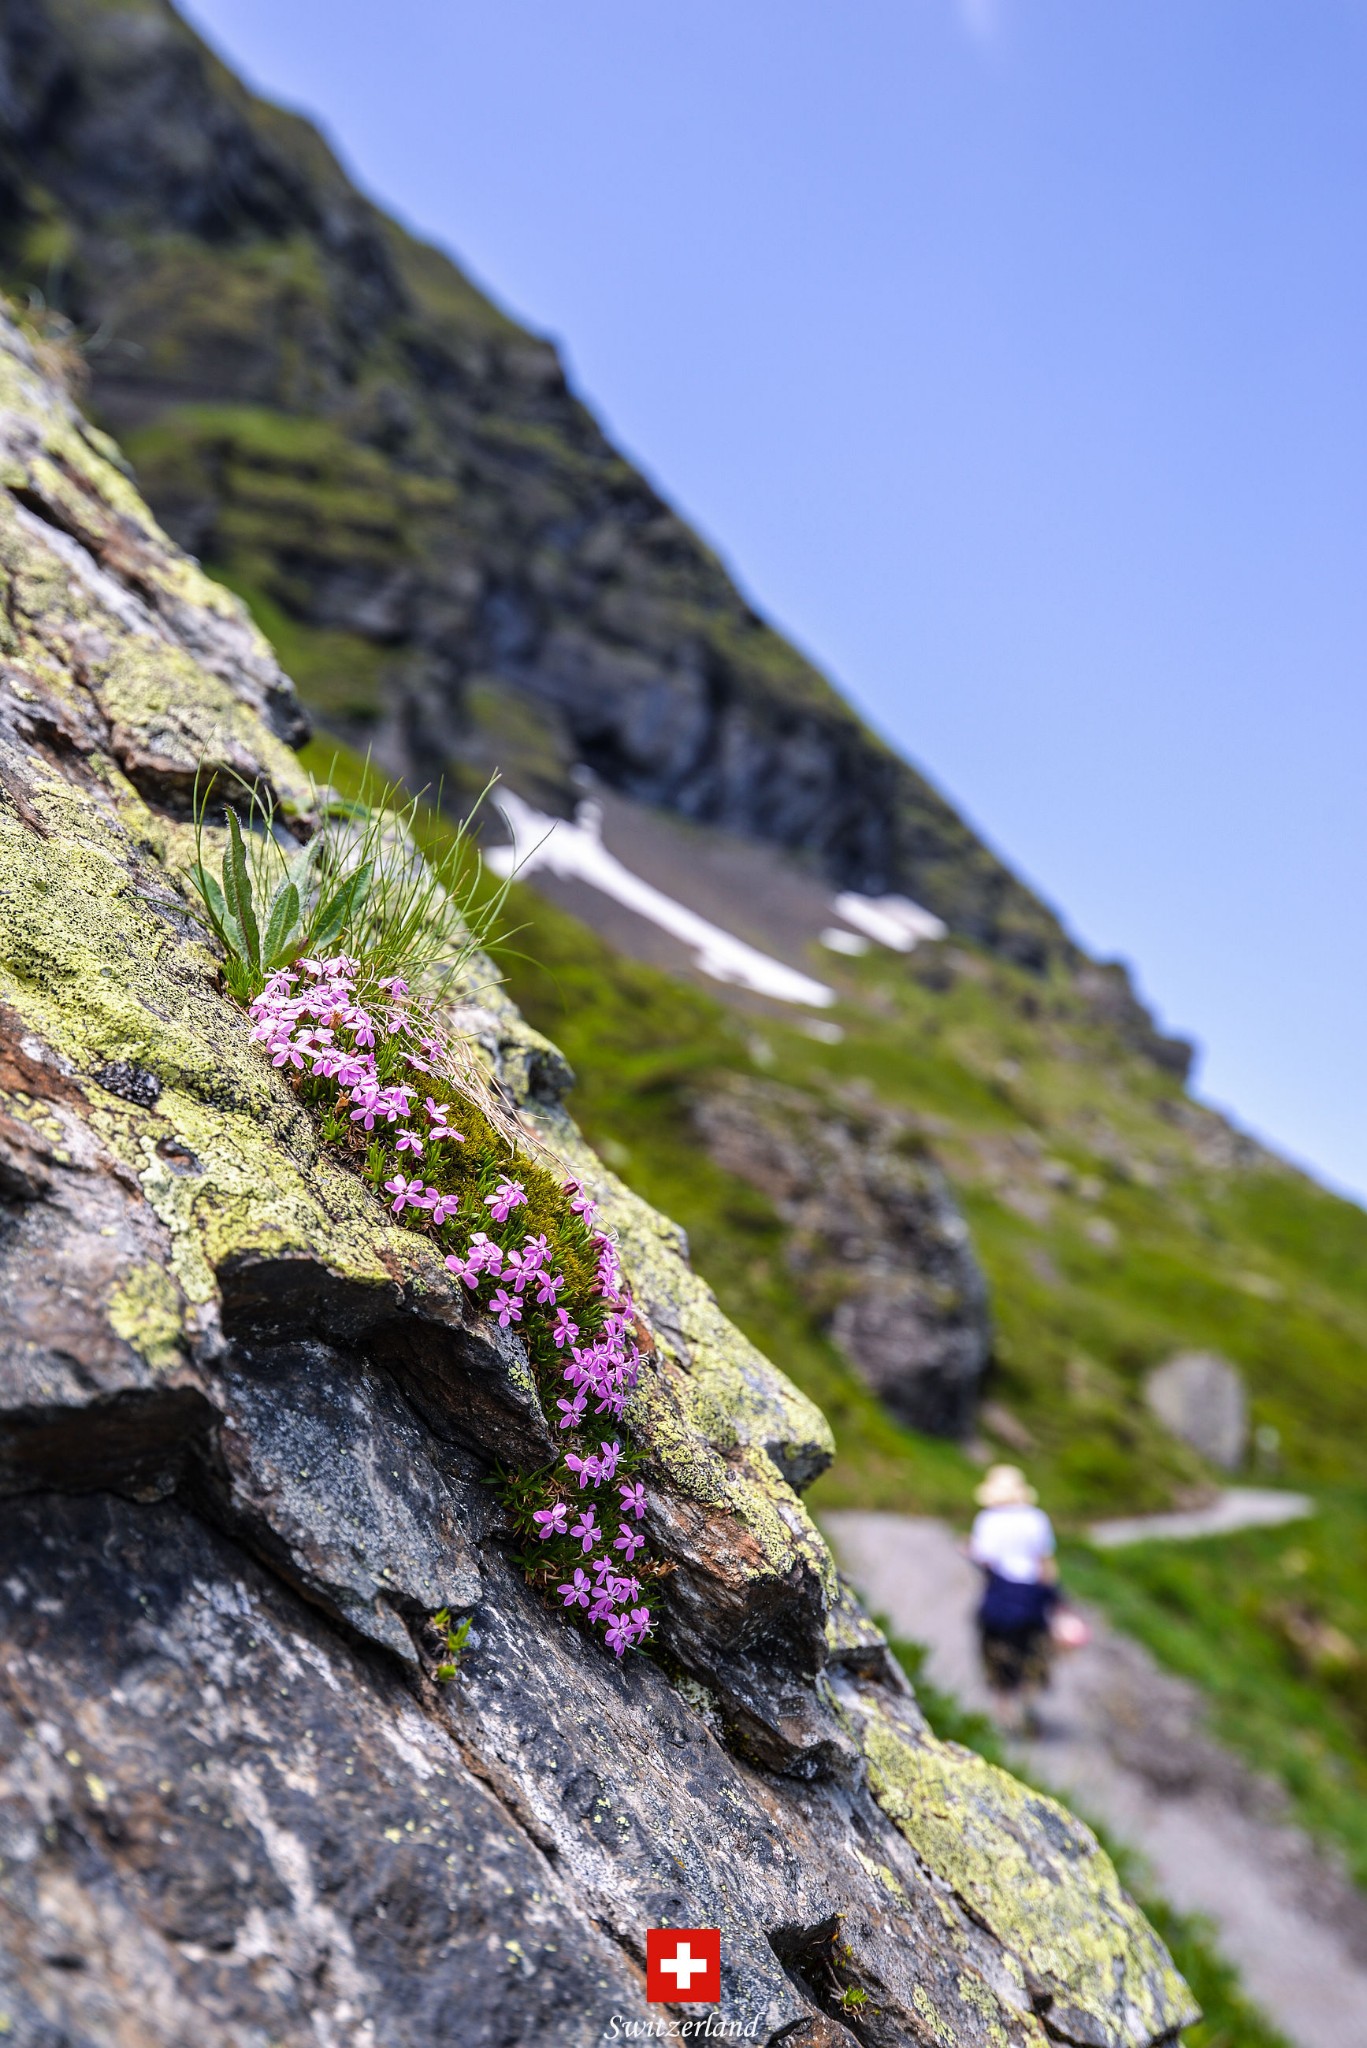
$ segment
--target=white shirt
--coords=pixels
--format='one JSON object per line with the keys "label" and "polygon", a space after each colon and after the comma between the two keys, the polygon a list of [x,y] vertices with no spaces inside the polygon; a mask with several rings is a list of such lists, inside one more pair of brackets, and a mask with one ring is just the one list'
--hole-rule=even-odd
{"label": "white shirt", "polygon": [[1036,1506],[1012,1505],[981,1510],[974,1522],[970,1542],[970,1554],[974,1561],[1013,1583],[1031,1584],[1041,1582],[1043,1562],[1055,1553],[1055,1538],[1048,1516]]}

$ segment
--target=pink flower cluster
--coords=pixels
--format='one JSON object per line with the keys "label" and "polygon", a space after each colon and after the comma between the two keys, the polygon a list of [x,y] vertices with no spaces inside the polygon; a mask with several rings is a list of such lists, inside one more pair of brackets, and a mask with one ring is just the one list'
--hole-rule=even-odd
{"label": "pink flower cluster", "polygon": [[[356,994],[362,971],[357,960],[339,957],[298,962],[298,971],[277,971],[250,1005],[254,1030],[276,1065],[334,1085],[354,1127],[389,1142],[404,1167],[383,1184],[394,1216],[418,1210],[439,1230],[456,1218],[462,1201],[411,1170],[420,1162],[428,1174],[446,1147],[467,1142],[449,1120],[450,1108],[427,1094],[424,1125],[413,1117],[417,1085],[382,1083],[376,1047],[397,1048],[403,1065],[422,1075],[439,1072],[445,1048],[403,980],[392,976],[375,984],[385,1001],[369,1005]],[[620,1424],[641,1369],[633,1305],[611,1238],[594,1229],[596,1208],[578,1180],[563,1183],[568,1210],[587,1233],[597,1268],[592,1298],[581,1305],[560,1300],[568,1285],[545,1234],[525,1232],[519,1244],[500,1243],[485,1227],[472,1232],[464,1249],[446,1254],[445,1267],[474,1295],[504,1330],[518,1326],[547,1370],[559,1373],[568,1393],[557,1401],[559,1429],[575,1443],[589,1413]],[[642,1484],[618,1479],[623,1447],[617,1438],[566,1452],[560,1490],[593,1491],[601,1500],[576,1509],[560,1498],[532,1515],[538,1541],[569,1557],[594,1555],[590,1578],[578,1564],[559,1590],[566,1607],[584,1607],[618,1657],[645,1637],[652,1625],[638,1579],[627,1570],[645,1544],[638,1526],[647,1505]],[[504,1227],[529,1200],[524,1185],[505,1173],[482,1199],[484,1224]],[[616,1482],[615,1531],[597,1521]]]}
{"label": "pink flower cluster", "polygon": [[[578,1565],[557,1589],[566,1608],[585,1607],[590,1622],[605,1624],[605,1643],[618,1655],[645,1638],[651,1627],[651,1610],[642,1603],[640,1580],[626,1571],[646,1542],[637,1525],[646,1512],[645,1488],[640,1482],[618,1479],[623,1447],[617,1438],[603,1439],[596,1450],[569,1450],[563,1459],[564,1488],[600,1493],[616,1484],[616,1532],[598,1521],[599,1508],[591,1502],[579,1507],[558,1497],[532,1515],[539,1542],[558,1539],[577,1544],[581,1555],[594,1554],[590,1576]],[[597,1289],[607,1308],[600,1331],[589,1344],[578,1345],[579,1328],[565,1309],[556,1305],[552,1339],[558,1351],[570,1353],[561,1370],[570,1395],[558,1400],[560,1430],[578,1432],[592,1398],[595,1416],[609,1415],[619,1423],[639,1376],[640,1356],[634,1335],[635,1311],[610,1238],[596,1233]],[[565,1183],[573,1209],[591,1230],[595,1211],[578,1182]]]}

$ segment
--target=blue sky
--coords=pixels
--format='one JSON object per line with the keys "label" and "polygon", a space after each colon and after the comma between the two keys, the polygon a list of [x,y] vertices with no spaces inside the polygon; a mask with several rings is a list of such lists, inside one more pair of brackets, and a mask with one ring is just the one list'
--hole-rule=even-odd
{"label": "blue sky", "polygon": [[1094,949],[1128,958],[1164,1020],[1201,1042],[1198,1090],[1345,1188],[1366,1194],[1367,602],[1367,4],[1358,0],[745,0],[385,0],[197,0],[193,18],[258,87],[315,114],[369,190],[452,252],[514,312],[563,343],[574,380],[626,448],[721,549],[750,593],[943,788]]}

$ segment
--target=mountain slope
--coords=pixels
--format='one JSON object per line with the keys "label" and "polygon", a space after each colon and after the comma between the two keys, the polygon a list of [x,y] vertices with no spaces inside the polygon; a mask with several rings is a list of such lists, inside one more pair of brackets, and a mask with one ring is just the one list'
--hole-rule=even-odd
{"label": "mountain slope", "polygon": [[[633,934],[608,947],[538,897],[526,905],[536,929],[504,963],[523,1007],[572,1053],[584,1122],[631,1181],[688,1225],[697,1261],[736,1318],[832,1413],[842,1453],[816,1498],[951,1510],[967,1504],[974,1469],[957,1450],[899,1427],[852,1366],[840,1313],[882,1260],[930,1285],[930,1259],[886,1230],[835,1252],[804,1206],[726,1137],[789,1117],[819,1179],[842,1148],[939,1163],[968,1222],[993,1301],[994,1365],[976,1447],[1025,1459],[1063,1518],[1166,1504],[1221,1477],[1158,1426],[1142,1395],[1147,1370],[1178,1350],[1219,1349],[1244,1372],[1262,1442],[1258,1475],[1328,1489],[1326,1515],[1287,1548],[1244,1546],[1257,1568],[1145,1574],[1146,1632],[1240,1671],[1254,1671],[1288,1731],[1265,1754],[1367,1870],[1367,1603],[1339,1563],[1367,1527],[1367,1221],[1185,1095],[1186,1047],[1157,1035],[1119,967],[1084,960],[1055,919],[746,603],[715,559],[608,443],[566,385],[553,348],[508,320],[443,255],[416,242],[355,191],[313,128],[249,95],[161,0],[10,0],[0,15],[0,273],[74,322],[94,407],[119,436],[168,525],[249,601],[324,730],[370,747],[413,782],[472,786],[496,763],[528,799],[568,812],[585,768],[659,826],[660,887],[728,832],[827,910],[832,884],[905,891],[945,917],[952,937],[910,956],[819,957],[794,922],[793,961],[831,983],[842,1043],[817,1043],[775,1007],[728,1008],[629,959]],[[754,943],[784,949],[740,862],[732,920]],[[605,932],[600,903],[573,904]]]}
{"label": "mountain slope", "polygon": [[357,192],[312,126],[249,95],[162,0],[8,0],[0,25],[0,275],[18,295],[39,293],[90,338],[91,405],[132,454],[148,497],[173,534],[250,597],[325,723],[369,742],[400,771],[501,767],[533,795],[565,809],[575,761],[637,797],[789,847],[835,883],[872,892],[905,891],[989,949],[1033,967],[1078,957],[1054,915],[996,859],[930,785],[864,726],[826,680],[750,608],[714,556],[612,447],[567,386],[554,348],[510,322],[440,253],[417,242]]}
{"label": "mountain slope", "polygon": [[[289,690],[245,612],[176,551],[0,306],[0,1753],[0,2035],[36,2047],[301,2048],[541,2041],[576,2048],[649,2026],[645,1928],[719,1928],[724,1957],[710,2008],[728,2035],[816,2048],[935,2039],[969,2048],[1161,2048],[1194,2012],[1186,1987],[1092,1836],[1059,1807],[930,1730],[879,1629],[856,1606],[794,1489],[830,1456],[823,1418],[732,1328],[681,1254],[679,1232],[602,1168],[559,1103],[567,1069],[473,963],[460,1014],[511,1109],[601,1206],[629,1276],[644,1352],[621,1423],[652,1548],[670,1561],[648,1655],[612,1656],[527,1569],[508,1482],[569,1465],[522,1334],[453,1277],[433,1236],[400,1220],[263,1045],[194,906],[186,782],[228,764],[304,835],[314,793],[262,710]],[[390,902],[386,938],[416,986],[430,966]]]}

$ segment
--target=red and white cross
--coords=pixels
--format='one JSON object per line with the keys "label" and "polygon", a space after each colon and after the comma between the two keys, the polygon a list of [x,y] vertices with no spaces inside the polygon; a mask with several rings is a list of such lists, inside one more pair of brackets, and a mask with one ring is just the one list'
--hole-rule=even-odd
{"label": "red and white cross", "polygon": [[647,1998],[649,2002],[712,2003],[720,2000],[720,1929],[708,1929],[648,1929],[646,1934]]}

